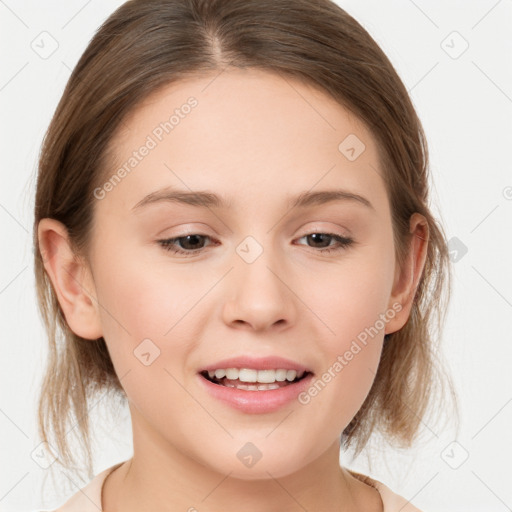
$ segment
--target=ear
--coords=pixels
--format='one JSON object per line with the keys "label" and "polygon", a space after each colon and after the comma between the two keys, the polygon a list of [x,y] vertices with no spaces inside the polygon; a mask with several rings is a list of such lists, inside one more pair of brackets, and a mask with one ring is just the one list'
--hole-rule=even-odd
{"label": "ear", "polygon": [[401,305],[401,309],[386,325],[385,334],[389,334],[399,330],[404,326],[408,319],[412,308],[416,292],[424,267],[426,259],[429,235],[428,223],[425,217],[418,213],[414,213],[410,219],[410,232],[411,234],[407,256],[402,269],[400,269],[397,261],[395,268],[395,275],[393,287],[388,306],[389,309],[397,310],[397,303]]}
{"label": "ear", "polygon": [[99,308],[91,272],[85,262],[74,253],[70,244],[66,227],[56,219],[44,218],[38,223],[38,241],[45,269],[51,281],[67,323],[72,331],[77,335],[86,339],[96,339],[102,336],[102,331],[100,321]]}

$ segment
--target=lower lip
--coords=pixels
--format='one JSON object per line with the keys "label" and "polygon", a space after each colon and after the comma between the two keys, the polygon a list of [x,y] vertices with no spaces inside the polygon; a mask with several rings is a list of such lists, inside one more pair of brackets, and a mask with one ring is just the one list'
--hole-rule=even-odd
{"label": "lower lip", "polygon": [[199,373],[198,376],[202,384],[210,395],[232,407],[245,413],[252,414],[270,413],[278,410],[296,399],[299,394],[308,388],[313,377],[311,373],[297,382],[277,389],[271,390],[255,391],[239,389],[216,384],[208,380]]}

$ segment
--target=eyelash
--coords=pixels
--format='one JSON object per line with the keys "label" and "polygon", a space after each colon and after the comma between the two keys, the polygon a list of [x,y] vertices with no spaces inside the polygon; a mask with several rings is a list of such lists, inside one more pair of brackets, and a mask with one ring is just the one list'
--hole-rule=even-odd
{"label": "eyelash", "polygon": [[[176,242],[189,236],[196,236],[210,238],[208,235],[202,235],[198,233],[191,233],[183,236],[167,239],[160,240],[156,241],[166,250],[175,254],[180,254],[186,257],[190,257],[202,252],[206,248],[201,248],[199,249],[186,251],[181,249],[177,249],[173,247]],[[355,242],[352,238],[340,236],[333,233],[321,232],[313,232],[302,236],[299,239],[315,234],[327,235],[338,242],[339,246],[334,248],[328,247],[318,249],[316,252],[323,254],[334,252],[338,252],[347,248]]]}

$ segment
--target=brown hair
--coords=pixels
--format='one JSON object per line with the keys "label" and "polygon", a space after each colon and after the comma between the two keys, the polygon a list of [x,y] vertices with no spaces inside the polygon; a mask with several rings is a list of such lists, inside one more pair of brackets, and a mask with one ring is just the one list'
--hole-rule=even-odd
{"label": "brown hair", "polygon": [[327,0],[130,0],[114,12],[98,30],[73,71],[46,134],[40,156],[35,205],[34,234],[36,283],[40,310],[48,332],[49,354],[39,402],[39,434],[48,443],[53,430],[60,463],[69,468],[76,461],[65,434],[72,414],[78,425],[78,435],[86,454],[88,477],[93,477],[87,402],[100,390],[124,399],[124,393],[103,339],[89,341],[76,335],[69,329],[43,264],[37,237],[38,222],[46,216],[64,223],[76,254],[86,254],[94,216],[94,190],[110,172],[109,145],[123,118],[151,93],[168,84],[230,66],[266,70],[319,87],[365,123],[377,141],[391,209],[397,261],[402,264],[408,248],[410,216],[416,211],[427,218],[429,230],[428,255],[409,319],[401,330],[386,336],[379,368],[369,395],[341,437],[346,448],[354,445],[358,454],[376,429],[400,445],[410,446],[431,403],[436,391],[447,383],[455,400],[452,384],[439,362],[435,330],[440,334],[450,290],[450,268],[444,233],[429,210],[427,145],[422,128],[407,91],[389,60],[364,28],[337,5]]}

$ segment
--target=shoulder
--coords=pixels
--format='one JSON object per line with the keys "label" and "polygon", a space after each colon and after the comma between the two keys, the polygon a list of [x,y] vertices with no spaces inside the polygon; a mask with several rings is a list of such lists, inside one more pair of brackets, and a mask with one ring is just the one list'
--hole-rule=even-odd
{"label": "shoulder", "polygon": [[381,482],[370,477],[354,471],[348,470],[351,475],[357,478],[365,483],[374,487],[379,491],[384,507],[383,511],[386,512],[423,512],[417,508],[408,500],[392,491],[390,488]]}
{"label": "shoulder", "polygon": [[41,510],[32,512],[101,512],[102,510],[101,493],[103,484],[108,474],[121,465],[123,463],[119,463],[108,468],[98,474],[86,485],[82,488],[57,509],[50,511]]}

